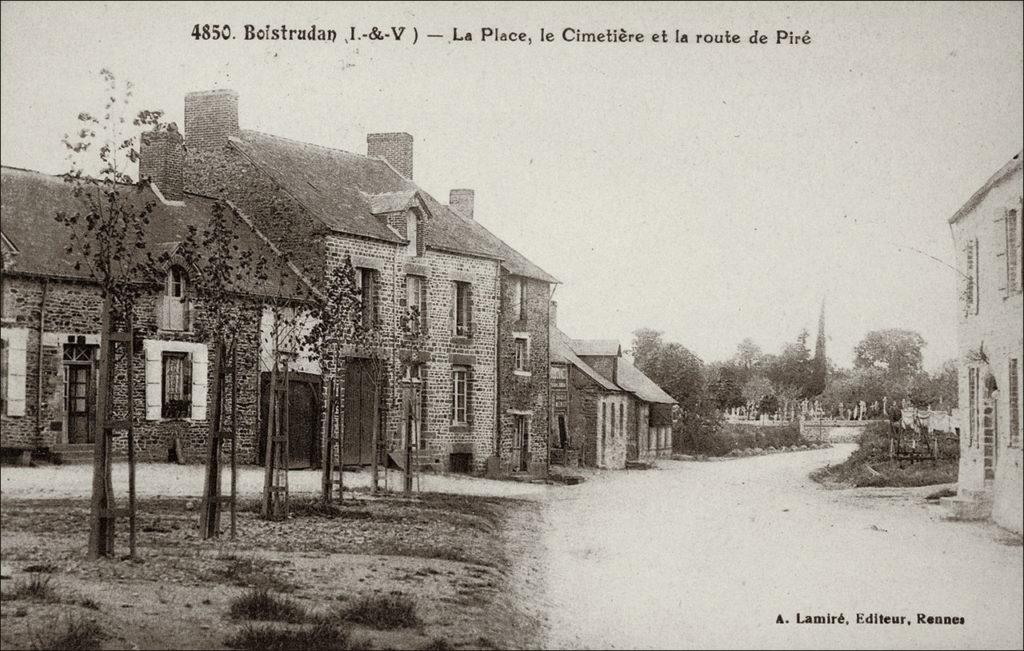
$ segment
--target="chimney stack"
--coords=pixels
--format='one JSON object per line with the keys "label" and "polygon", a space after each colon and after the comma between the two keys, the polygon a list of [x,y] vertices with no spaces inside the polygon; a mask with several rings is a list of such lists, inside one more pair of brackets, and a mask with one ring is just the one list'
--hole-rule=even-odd
{"label": "chimney stack", "polygon": [[557,327],[558,303],[554,300],[550,300],[549,317],[549,322],[551,327],[553,328]]}
{"label": "chimney stack", "polygon": [[413,138],[410,134],[402,132],[393,132],[389,133],[373,133],[367,135],[367,153],[369,157],[381,158],[385,160],[398,172],[405,178],[409,180],[413,180]]}
{"label": "chimney stack", "polygon": [[223,147],[229,137],[236,137],[240,134],[238,111],[238,94],[235,90],[223,89],[219,90],[198,91],[187,93],[185,97],[185,143],[190,151],[209,150]]}
{"label": "chimney stack", "polygon": [[473,189],[452,189],[450,192],[449,203],[449,207],[458,214],[469,219],[474,219],[474,202],[475,194]]}
{"label": "chimney stack", "polygon": [[170,123],[165,131],[149,131],[142,134],[140,140],[139,181],[151,181],[158,187],[164,198],[170,201],[181,201],[183,197],[183,166],[184,160],[183,139],[175,123]]}

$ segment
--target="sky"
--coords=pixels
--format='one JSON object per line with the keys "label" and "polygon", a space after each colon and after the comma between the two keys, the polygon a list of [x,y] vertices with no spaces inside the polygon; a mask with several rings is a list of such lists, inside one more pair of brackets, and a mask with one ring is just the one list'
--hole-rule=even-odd
{"label": "sky", "polygon": [[[183,97],[187,91],[229,87],[239,92],[241,127],[365,154],[368,132],[407,131],[415,137],[415,181],[444,203],[451,188],[474,188],[477,219],[561,281],[555,292],[561,329],[576,338],[617,338],[627,348],[635,328],[655,328],[708,361],[728,358],[746,336],[773,353],[807,327],[814,334],[821,302],[825,299],[829,356],[837,365],[851,365],[854,345],[870,330],[893,327],[915,329],[926,339],[925,366],[933,369],[956,354],[956,275],[948,218],[996,171],[1023,147],[1024,137],[1024,20],[1021,3],[890,4],[742,3],[405,4],[3,3],[0,25],[0,162],[55,174],[67,169],[60,137],[75,128],[75,115],[102,106],[101,68],[135,84],[135,107],[161,110],[183,127]],[[690,43],[598,44],[562,42],[562,29],[687,33]],[[335,28],[336,43],[244,40],[244,25]],[[421,40],[341,42],[352,26],[361,34],[375,26],[415,28]],[[746,39],[755,29],[773,36],[778,28],[809,35],[811,43],[751,45]],[[196,40],[190,35],[196,24],[230,24],[235,40]],[[533,43],[480,42],[484,27],[528,34]],[[696,33],[725,34],[741,34],[742,44],[694,43]],[[474,34],[474,42],[453,42],[452,29]],[[541,28],[558,36],[554,42],[539,42]]]}

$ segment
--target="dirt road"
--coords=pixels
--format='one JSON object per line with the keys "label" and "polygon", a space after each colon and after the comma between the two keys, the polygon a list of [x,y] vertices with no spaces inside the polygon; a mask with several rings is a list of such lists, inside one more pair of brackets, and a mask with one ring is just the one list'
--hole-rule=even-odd
{"label": "dirt road", "polygon": [[[523,586],[546,584],[544,598],[531,597],[548,622],[547,648],[838,647],[993,647],[1022,647],[1022,551],[1020,540],[989,524],[945,522],[940,508],[923,501],[929,489],[878,489],[826,490],[806,478],[811,469],[844,459],[854,447],[848,445],[826,450],[783,454],[715,463],[667,462],[658,470],[604,473],[579,486],[547,496],[539,556],[530,566]],[[911,624],[857,624],[857,614],[907,617]],[[918,614],[964,618],[964,624],[935,625],[917,624]],[[844,624],[796,624],[799,617],[844,615]]]}

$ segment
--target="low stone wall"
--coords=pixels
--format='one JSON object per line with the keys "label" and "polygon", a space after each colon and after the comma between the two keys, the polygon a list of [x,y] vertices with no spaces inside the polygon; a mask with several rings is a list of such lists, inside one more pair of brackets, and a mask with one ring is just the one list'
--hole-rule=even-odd
{"label": "low stone wall", "polygon": [[809,441],[831,443],[849,443],[859,441],[860,437],[867,428],[874,423],[885,421],[852,421],[827,419],[815,420],[800,420],[800,435]]}

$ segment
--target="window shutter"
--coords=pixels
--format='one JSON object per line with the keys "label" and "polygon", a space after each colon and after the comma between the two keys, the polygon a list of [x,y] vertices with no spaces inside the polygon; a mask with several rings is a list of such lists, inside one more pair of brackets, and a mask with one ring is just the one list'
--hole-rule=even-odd
{"label": "window shutter", "polygon": [[964,248],[965,272],[962,281],[964,285],[963,299],[964,303],[964,317],[968,316],[973,310],[975,286],[974,285],[975,280],[974,265],[974,249],[973,242],[968,242]]}
{"label": "window shutter", "polygon": [[469,367],[466,372],[466,422],[471,425],[474,421],[473,400],[474,376],[474,372],[473,368]]}
{"label": "window shutter", "polygon": [[449,310],[450,330],[453,334],[457,334],[457,319],[456,315],[457,307],[457,282],[450,282],[450,299]]}
{"label": "window shutter", "polygon": [[973,294],[973,312],[976,316],[979,312],[980,300],[980,271],[979,242],[976,237],[973,241],[973,285],[974,289]]}
{"label": "window shutter", "polygon": [[26,367],[27,329],[12,329],[7,334],[6,340],[7,356],[7,375],[6,379],[7,391],[6,399],[7,415],[12,416],[24,416],[26,409]]}
{"label": "window shutter", "polygon": [[427,432],[428,414],[427,404],[428,396],[428,388],[425,376],[425,365],[421,370],[420,401],[420,433],[421,449],[423,446],[423,441]]}
{"label": "window shutter", "polygon": [[162,350],[158,341],[147,339],[144,343],[145,354],[146,408],[146,420],[157,420],[161,419],[162,395]]}
{"label": "window shutter", "polygon": [[1017,223],[1019,219],[1016,209],[1006,211],[1004,228],[1005,240],[1005,250],[1007,274],[1004,296],[1009,296],[1019,291],[1020,287],[1018,283],[1019,270],[1018,265],[1018,253],[1019,243],[1017,239]]}
{"label": "window shutter", "polygon": [[403,291],[402,295],[399,299],[399,306],[405,308],[412,307],[408,305],[408,300],[410,289],[411,276],[406,275],[403,280]]}
{"label": "window shutter", "polygon": [[420,334],[424,335],[429,332],[427,318],[428,314],[427,309],[427,287],[428,279],[424,276],[420,281],[419,287],[420,291],[419,302],[419,308],[420,312],[419,316],[420,324]]}
{"label": "window shutter", "polygon": [[195,420],[206,420],[207,402],[208,362],[208,354],[206,345],[196,344],[191,356],[191,416]]}
{"label": "window shutter", "polygon": [[456,383],[456,378],[455,367],[450,374],[451,380],[450,400],[451,406],[451,417],[450,419],[452,423],[456,422]]}
{"label": "window shutter", "polygon": [[471,284],[467,283],[465,287],[466,291],[466,331],[465,336],[470,337],[474,336],[473,319],[473,287]]}

